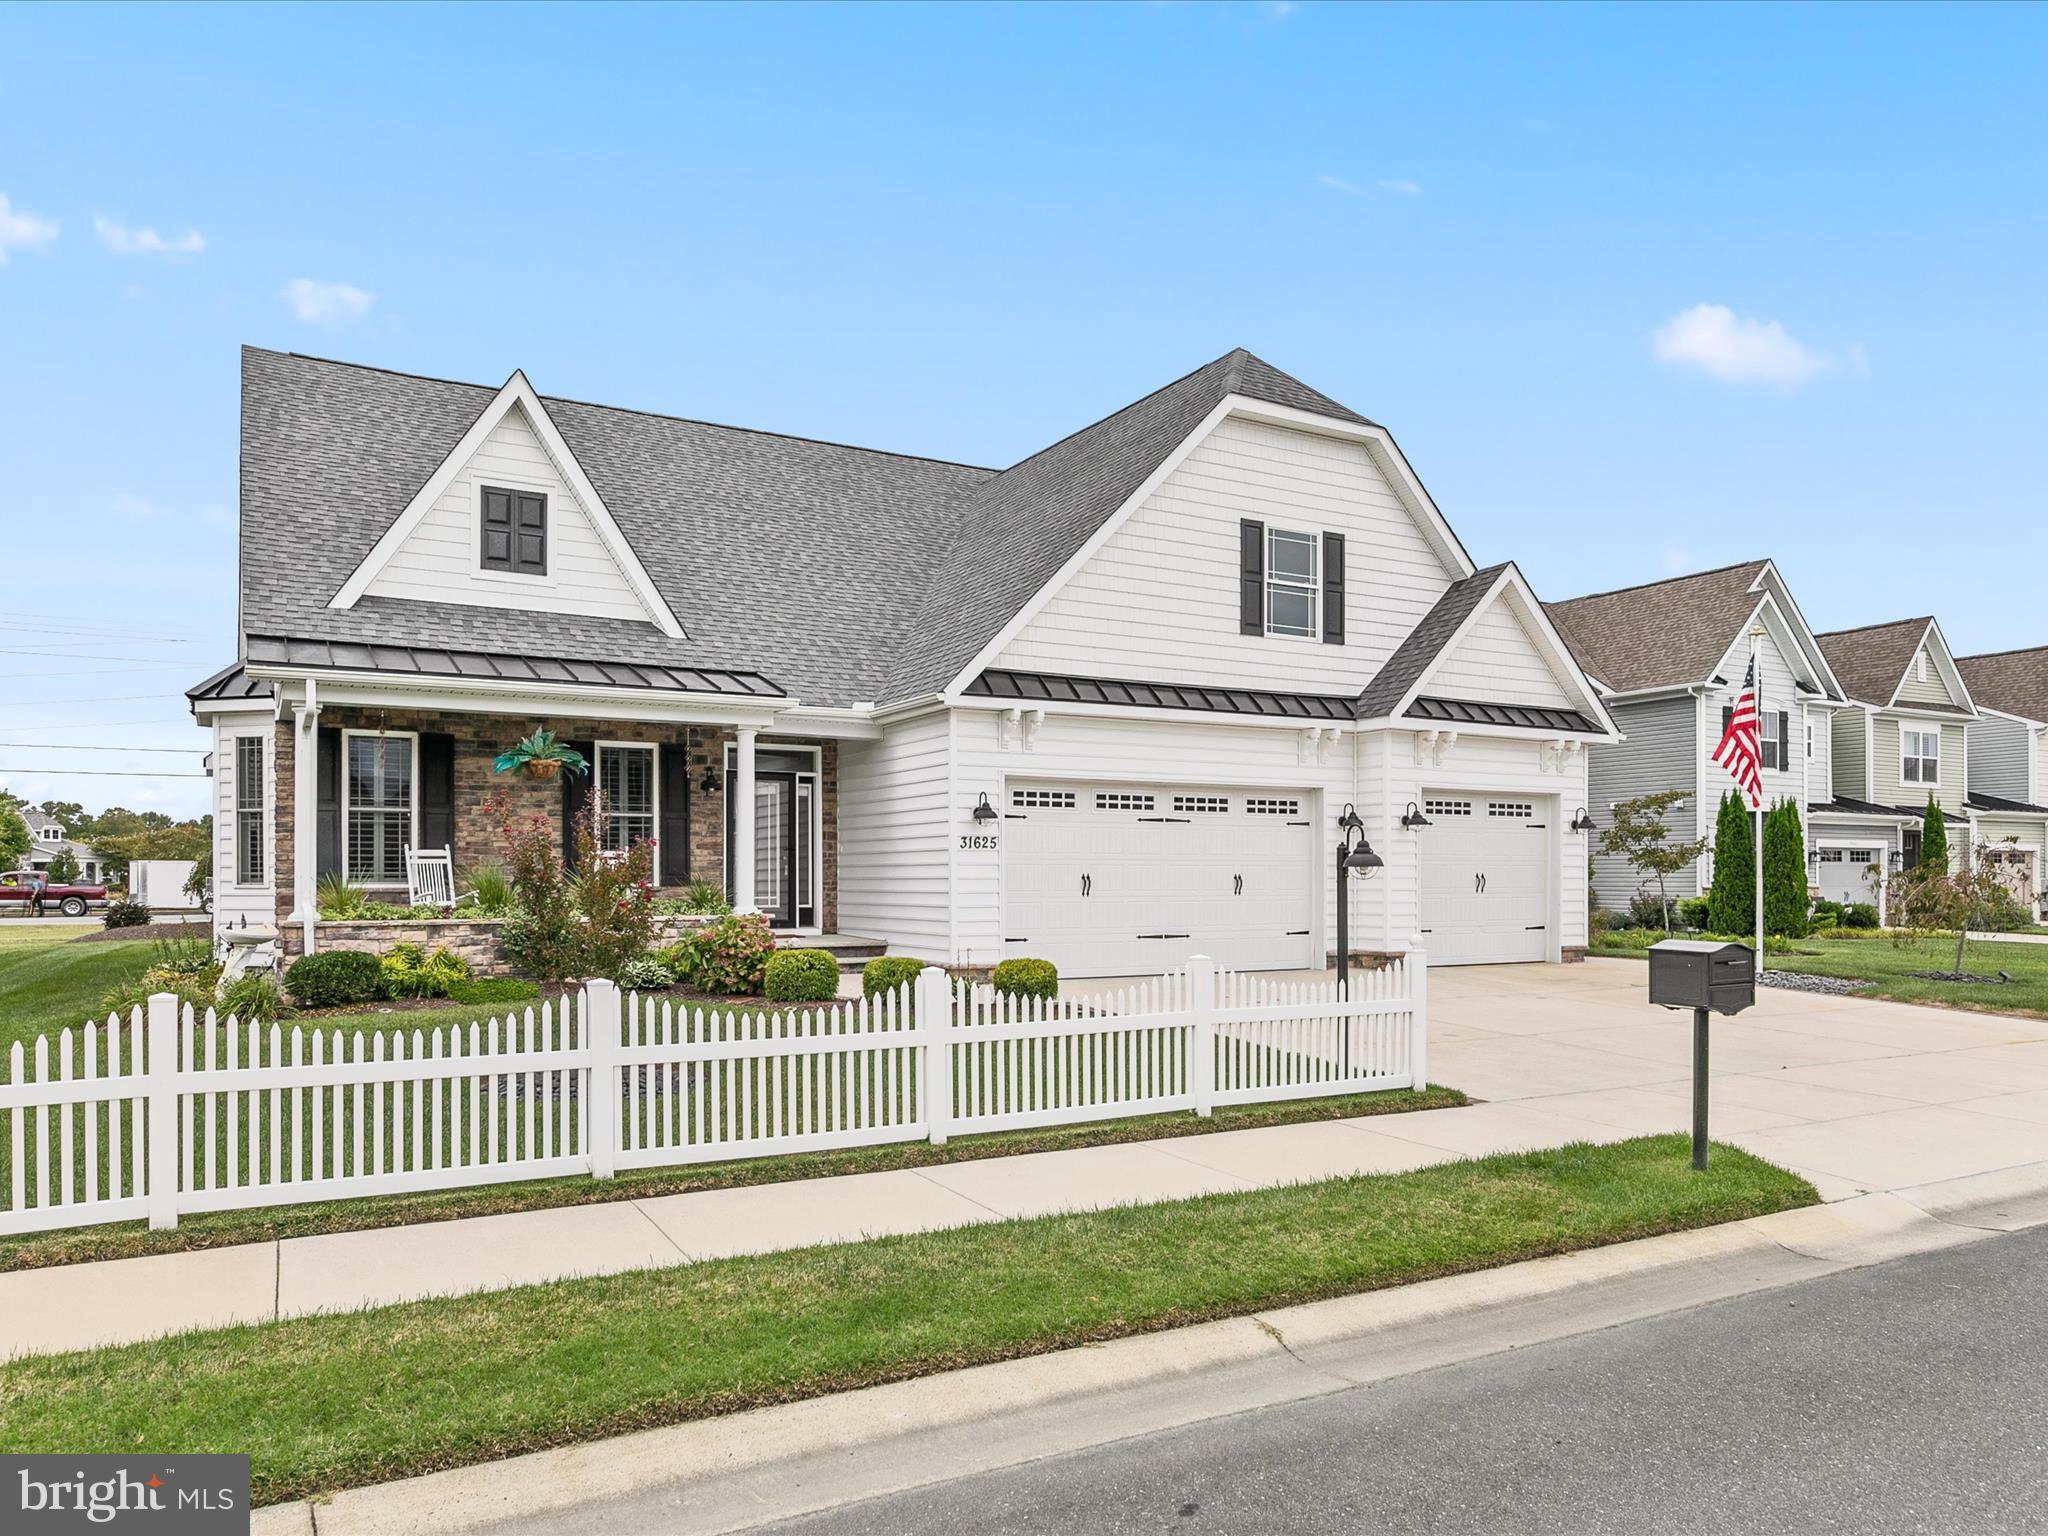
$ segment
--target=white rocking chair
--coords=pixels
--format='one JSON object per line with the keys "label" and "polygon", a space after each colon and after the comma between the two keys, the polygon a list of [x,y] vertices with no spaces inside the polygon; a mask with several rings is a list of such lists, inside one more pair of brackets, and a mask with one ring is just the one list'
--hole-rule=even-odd
{"label": "white rocking chair", "polygon": [[451,849],[447,847],[437,850],[415,850],[408,846],[405,850],[409,906],[429,905],[451,912],[465,899],[475,901],[474,892],[458,898],[455,892]]}

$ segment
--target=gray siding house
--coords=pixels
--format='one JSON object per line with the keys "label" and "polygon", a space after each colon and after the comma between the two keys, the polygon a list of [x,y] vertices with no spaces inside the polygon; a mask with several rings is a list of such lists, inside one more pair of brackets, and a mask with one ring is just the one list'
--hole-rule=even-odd
{"label": "gray siding house", "polygon": [[[1756,561],[1548,605],[1551,618],[1598,689],[1624,741],[1589,752],[1589,792],[1595,817],[1604,823],[1614,803],[1671,788],[1689,791],[1671,821],[1677,837],[1712,837],[1722,795],[1733,788],[1732,778],[1710,759],[1748,668],[1754,630],[1760,671],[1765,794],[1770,802],[1789,800],[1802,807],[1834,799],[1832,718],[1845,699],[1821,648],[1771,560]],[[1592,861],[1593,896],[1601,908],[1622,910],[1646,883],[1623,859],[1595,854]],[[1712,851],[1669,883],[1674,895],[1697,896],[1712,882]]]}
{"label": "gray siding house", "polygon": [[1978,708],[1978,717],[1969,728],[1967,746],[1969,789],[1966,805],[1972,824],[1972,844],[1990,847],[2009,887],[2038,914],[2048,909],[2048,646],[2031,649],[1958,658],[1957,664]]}

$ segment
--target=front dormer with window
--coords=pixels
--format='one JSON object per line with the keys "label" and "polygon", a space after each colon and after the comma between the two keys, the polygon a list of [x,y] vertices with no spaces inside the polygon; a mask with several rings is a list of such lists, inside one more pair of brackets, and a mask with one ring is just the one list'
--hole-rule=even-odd
{"label": "front dormer with window", "polygon": [[1247,634],[1344,643],[1344,534],[1271,525],[1252,519],[1240,520],[1241,581],[1240,589],[1240,632]]}

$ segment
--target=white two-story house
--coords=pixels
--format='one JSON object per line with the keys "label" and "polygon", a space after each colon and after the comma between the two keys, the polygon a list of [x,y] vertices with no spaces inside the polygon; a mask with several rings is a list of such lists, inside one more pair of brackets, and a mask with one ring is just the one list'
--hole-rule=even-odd
{"label": "white two-story house", "polygon": [[[860,935],[933,962],[979,968],[1016,954],[1047,957],[1071,975],[1148,974],[1200,952],[1239,969],[1321,968],[1336,942],[1335,903],[1348,895],[1354,946],[1394,950],[1419,933],[1435,962],[1553,961],[1579,954],[1586,939],[1587,747],[1617,739],[1608,713],[1516,567],[1471,558],[1385,428],[1238,350],[1000,471],[539,396],[521,374],[492,389],[250,349],[242,364],[240,654],[190,695],[216,740],[216,922],[278,919],[291,949],[319,947],[316,882],[331,873],[380,891],[402,884],[405,847],[451,848],[458,869],[502,857],[505,817],[538,815],[565,827],[595,783],[612,806],[610,841],[654,838],[659,884],[709,879],[787,933]],[[583,750],[594,773],[547,782],[493,774],[492,756],[542,725]],[[1349,819],[1382,861],[1370,878],[1337,879],[1334,851]]]}

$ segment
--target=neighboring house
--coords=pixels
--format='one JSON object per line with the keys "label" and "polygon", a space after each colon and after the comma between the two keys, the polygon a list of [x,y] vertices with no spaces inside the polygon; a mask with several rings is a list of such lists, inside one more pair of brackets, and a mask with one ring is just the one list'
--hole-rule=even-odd
{"label": "neighboring house", "polygon": [[[1780,573],[1770,560],[1753,561],[1549,605],[1549,614],[1598,688],[1624,741],[1591,752],[1590,793],[1602,820],[1617,802],[1672,789],[1688,790],[1689,798],[1666,820],[1677,840],[1713,837],[1722,796],[1734,788],[1733,777],[1711,760],[1750,664],[1752,630],[1762,630],[1757,640],[1761,693],[1762,780],[1768,803],[1787,799],[1802,807],[1832,800],[1831,721],[1844,702],[1841,688]],[[1624,911],[1646,878],[1619,856],[1595,854],[1591,879],[1601,907]],[[1666,882],[1673,897],[1703,894],[1712,880],[1712,849],[1693,867]]]}
{"label": "neighboring house", "polygon": [[1949,824],[1950,864],[1957,867],[1967,855],[1971,833],[1968,739],[1977,712],[1971,694],[1934,618],[1922,617],[1820,635],[1819,640],[1850,702],[1834,719],[1834,800],[1812,807],[1813,843],[1819,852],[1816,882],[1823,896],[1838,900],[1872,900],[1870,869],[1917,868],[1927,802],[1932,796]]}
{"label": "neighboring house", "polygon": [[1968,732],[1969,810],[1974,825],[1973,838],[1990,846],[2010,888],[2038,912],[2048,911],[2048,798],[2048,646],[2032,649],[1957,658],[1957,663],[1979,711]]}
{"label": "neighboring house", "polygon": [[216,923],[284,919],[289,947],[318,947],[314,884],[325,871],[396,889],[406,846],[452,847],[458,869],[503,857],[510,815],[566,826],[590,782],[494,776],[491,757],[542,724],[581,748],[612,805],[612,841],[654,837],[661,886],[707,878],[787,932],[862,935],[928,961],[976,967],[1028,953],[1080,975],[1156,973],[1199,951],[1239,968],[1321,967],[1334,942],[1334,848],[1350,806],[1385,868],[1348,884],[1355,946],[1386,950],[1422,929],[1436,962],[1560,960],[1585,945],[1585,748],[1617,739],[1606,711],[1514,565],[1477,569],[1385,429],[1238,350],[1002,471],[537,396],[521,373],[497,390],[251,349],[242,358],[240,656],[189,696],[215,735]]}
{"label": "neighboring house", "polygon": [[24,862],[27,869],[45,871],[57,853],[68,850],[77,862],[82,884],[100,884],[100,858],[86,845],[69,838],[66,827],[39,810],[23,807],[21,813],[30,833],[30,850]]}

